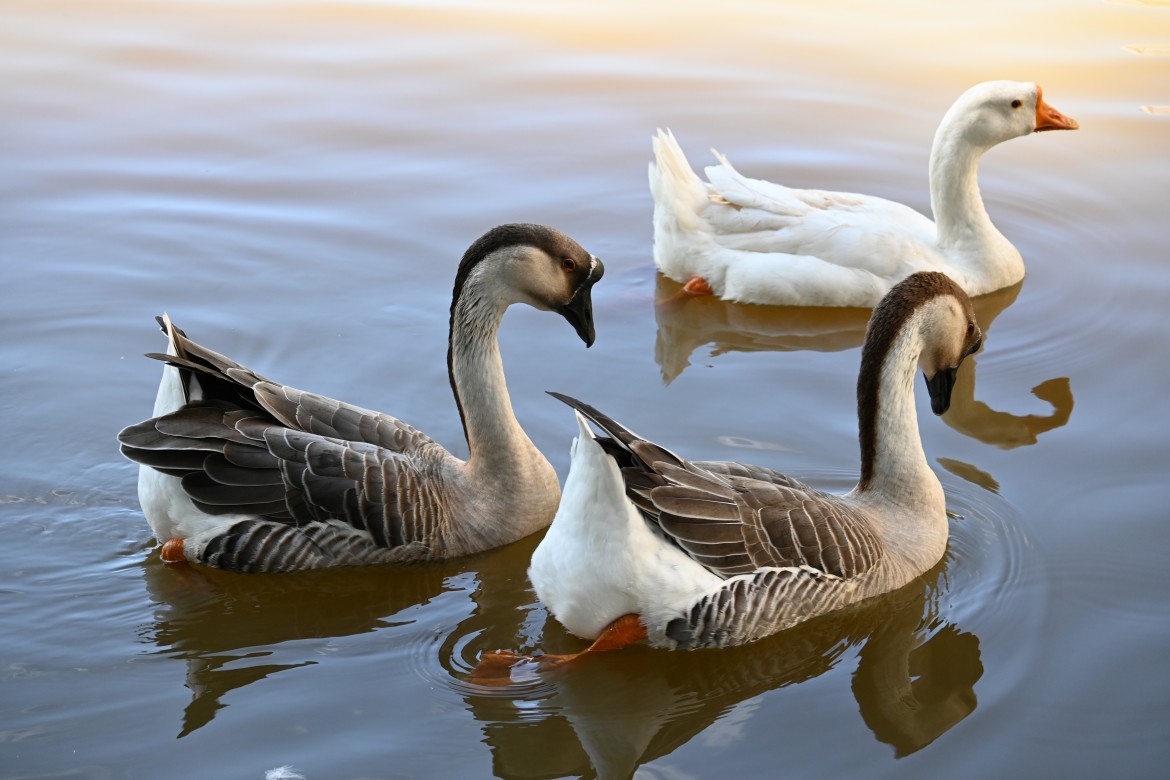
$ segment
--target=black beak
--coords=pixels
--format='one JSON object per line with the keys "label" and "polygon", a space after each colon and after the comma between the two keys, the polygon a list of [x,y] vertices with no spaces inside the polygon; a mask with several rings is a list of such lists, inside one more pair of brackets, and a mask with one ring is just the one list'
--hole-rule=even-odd
{"label": "black beak", "polygon": [[937,415],[943,415],[950,407],[951,397],[957,374],[957,368],[945,368],[938,371],[933,378],[925,377],[927,387],[931,402],[932,411]]}
{"label": "black beak", "polygon": [[588,348],[595,342],[595,331],[591,295],[592,286],[603,276],[604,267],[600,260],[594,259],[589,274],[577,289],[573,297],[568,304],[556,309],[574,328],[579,337],[583,340]]}

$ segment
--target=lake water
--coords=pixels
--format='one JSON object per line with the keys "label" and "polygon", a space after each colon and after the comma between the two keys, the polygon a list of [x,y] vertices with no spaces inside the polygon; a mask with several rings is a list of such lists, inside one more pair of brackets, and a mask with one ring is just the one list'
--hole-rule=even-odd
{"label": "lake water", "polygon": [[[1170,756],[1170,477],[1170,233],[1170,1],[994,0],[987,2],[499,2],[16,0],[0,3],[0,399],[5,435],[0,457],[0,778],[255,778],[289,763],[311,780],[373,778],[1029,777],[1164,776]],[[978,302],[986,349],[964,368],[953,410],[939,421],[919,397],[923,443],[956,515],[946,561],[903,591],[740,649],[675,653],[635,646],[547,680],[486,690],[464,679],[480,653],[497,647],[564,652],[582,647],[537,604],[524,572],[537,539],[443,565],[263,577],[164,566],[136,499],[136,468],[117,454],[116,431],[149,415],[160,367],[140,355],[163,347],[152,317],[165,310],[196,339],[282,381],[396,414],[464,453],[444,368],[447,310],[455,263],[472,239],[501,221],[540,221],[564,229],[607,263],[595,294],[598,342],[587,352],[569,329],[530,309],[510,311],[501,334],[510,389],[521,422],[564,477],[574,420],[544,389],[578,395],[687,457],[755,461],[843,491],[858,469],[854,385],[865,313],[738,307],[704,299],[667,312],[652,303],[673,286],[655,275],[646,171],[654,128],[671,127],[696,166],[717,146],[746,174],[790,184],[874,193],[928,210],[927,153],[939,117],[967,86],[993,77],[1035,81],[1082,129],[1015,139],[986,155],[980,181],[990,215],[1027,259],[1023,284]]]}

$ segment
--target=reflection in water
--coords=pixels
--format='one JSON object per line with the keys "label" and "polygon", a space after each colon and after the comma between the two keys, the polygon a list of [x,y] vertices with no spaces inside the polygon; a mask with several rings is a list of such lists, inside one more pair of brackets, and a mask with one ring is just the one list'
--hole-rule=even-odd
{"label": "reflection in water", "polygon": [[[525,575],[528,561],[540,537],[539,533],[502,548],[462,559],[415,565],[366,567],[277,574],[245,574],[184,564],[164,565],[155,551],[143,565],[144,584],[157,607],[154,621],[142,634],[163,653],[186,662],[186,684],[193,697],[182,715],[181,738],[212,722],[229,694],[278,673],[319,663],[320,645],[307,648],[299,641],[344,637],[384,630],[395,632],[392,639],[422,677],[450,679],[434,655],[434,637],[440,633],[448,644],[452,639],[449,627],[458,621],[476,634],[489,630],[505,637],[526,636],[526,612],[517,607],[531,596]],[[435,603],[440,595],[458,591],[462,595],[453,605],[454,615]]]}
{"label": "reflection in water", "polygon": [[953,392],[951,409],[942,417],[948,425],[959,432],[983,442],[1008,449],[1037,443],[1039,434],[1064,426],[1069,421],[1074,403],[1069,378],[1061,377],[1047,380],[1030,390],[1036,397],[1052,405],[1053,411],[1046,415],[1031,414],[1021,415],[997,411],[974,398],[976,360],[970,359],[960,366]]}
{"label": "reflection in water", "polygon": [[465,561],[411,567],[305,572],[292,575],[246,575],[187,566],[165,566],[152,554],[143,567],[145,583],[158,607],[154,621],[142,634],[164,654],[184,661],[191,698],[182,715],[181,738],[210,723],[224,708],[229,695],[283,672],[319,663],[352,663],[363,680],[386,670],[386,654],[354,656],[323,653],[320,643],[300,641],[379,632],[408,657],[414,672],[430,680],[428,702],[439,687],[458,697],[482,730],[496,776],[531,778],[575,776],[628,777],[642,764],[669,755],[701,734],[735,743],[763,693],[812,679],[856,658],[851,688],[863,723],[898,756],[906,756],[935,741],[977,708],[974,687],[983,675],[979,640],[956,623],[955,604],[979,589],[962,581],[971,573],[1011,587],[1012,576],[989,573],[987,566],[1010,564],[1019,545],[1008,545],[990,494],[957,492],[960,510],[983,519],[979,526],[959,525],[943,562],[909,586],[744,647],[674,653],[637,646],[597,657],[576,669],[499,689],[486,689],[464,681],[482,652],[499,647],[574,649],[581,644],[535,603],[523,572],[540,535]]}
{"label": "reflection in water", "polygon": [[[774,307],[728,303],[711,296],[697,298],[675,297],[682,286],[659,273],[655,298],[672,302],[655,307],[658,330],[654,356],[668,385],[690,364],[691,353],[710,343],[712,356],[734,351],[838,351],[861,346],[870,311],[865,309]],[[1040,434],[1068,423],[1074,403],[1068,378],[1051,378],[1032,389],[1032,394],[1054,406],[1050,415],[1020,415],[997,411],[974,397],[976,356],[963,362],[952,397],[950,410],[941,418],[954,429],[979,441],[1005,448],[1034,444]],[[976,315],[986,337],[993,322],[1019,295],[1022,283],[973,299]]]}
{"label": "reflection in water", "polygon": [[858,308],[805,307],[780,307],[730,303],[713,296],[678,297],[682,285],[658,272],[655,300],[664,302],[655,306],[657,333],[654,358],[661,368],[664,382],[670,385],[690,364],[690,356],[697,349],[710,344],[712,357],[734,351],[839,351],[861,346],[871,310]]}
{"label": "reflection in water", "polygon": [[858,667],[852,685],[862,718],[879,740],[894,747],[897,758],[907,756],[927,746],[974,711],[977,703],[973,687],[983,673],[978,638],[946,623],[924,642],[912,626],[893,620],[875,630],[861,650]]}
{"label": "reflection in water", "polygon": [[449,566],[439,565],[398,569],[391,567],[269,575],[241,574],[181,564],[168,566],[153,554],[143,567],[147,590],[159,607],[148,638],[164,652],[187,662],[186,684],[193,696],[182,717],[181,738],[209,723],[223,706],[224,695],[283,671],[317,663],[287,645],[295,640],[346,636],[413,622],[414,616],[398,614],[429,601],[446,589],[446,579],[454,570]]}
{"label": "reflection in water", "polygon": [[[711,728],[725,728],[733,738],[740,705],[765,692],[809,680],[835,667],[850,648],[861,646],[852,686],[861,716],[878,739],[892,746],[897,757],[908,755],[931,743],[973,711],[977,703],[973,687],[983,674],[978,639],[940,618],[937,590],[945,562],[904,589],[812,621],[750,645],[726,649],[671,652],[636,646],[596,657],[579,667],[545,676],[538,686],[491,691],[468,686],[462,693],[483,729],[497,776],[543,778],[570,776],[628,777],[643,763],[669,754]],[[558,632],[555,621],[548,619],[546,642]]]}
{"label": "reflection in water", "polygon": [[998,494],[1000,489],[1000,483],[989,473],[971,464],[953,458],[939,457],[938,462],[947,470],[973,484],[983,488],[989,492]]}

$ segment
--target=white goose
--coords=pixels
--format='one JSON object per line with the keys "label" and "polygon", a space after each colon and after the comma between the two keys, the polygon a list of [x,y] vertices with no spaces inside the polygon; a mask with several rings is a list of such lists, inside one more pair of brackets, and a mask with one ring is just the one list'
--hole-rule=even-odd
{"label": "white goose", "polygon": [[1078,128],[1078,124],[1046,103],[1037,84],[992,80],[965,91],[944,116],[934,138],[930,160],[930,193],[934,222],[906,205],[871,196],[815,190],[802,190],[742,176],[716,151],[720,164],[705,168],[709,181],[704,183],[694,172],[670,131],[659,131],[653,143],[656,162],[650,165],[650,187],[654,200],[654,256],[659,269],[691,294],[713,294],[728,301],[774,305],[874,307],[894,283],[919,270],[943,271],[973,297],[1020,282],[1026,270],[1019,252],[993,225],[983,205],[977,181],[978,159],[996,144],[1037,131]]}
{"label": "white goose", "polygon": [[[529,575],[539,599],[571,633],[597,641],[586,652],[611,649],[642,638],[665,648],[719,647],[749,642],[814,617],[905,585],[938,563],[945,550],[949,531],[943,491],[924,454],[918,432],[913,389],[915,367],[923,369],[935,414],[946,410],[958,365],[982,343],[968,296],[948,276],[922,271],[897,284],[875,310],[868,328],[857,386],[862,472],[857,486],[847,495],[829,495],[769,469],[732,462],[690,462],[635,434],[585,403],[554,393],[577,410],[580,433],[573,446],[571,466],[557,515],[532,557]],[[485,656],[473,678],[486,682],[509,674],[521,656],[502,651]],[[539,656],[539,667],[547,670],[578,656]],[[609,437],[595,438],[581,414],[602,428]]]}
{"label": "white goose", "polygon": [[603,264],[569,237],[545,226],[519,224],[496,227],[472,243],[456,273],[450,319],[448,371],[471,455],[463,462],[424,434],[396,418],[276,383],[190,340],[165,317],[159,319],[169,341],[168,355],[149,355],[167,362],[151,419],[120,432],[121,452],[141,465],[138,495],[167,562],[186,560],[241,571],[281,571],[349,565],[450,558],[504,545],[549,525],[561,494],[555,471],[522,430],[512,411],[496,335],[506,308],[518,302],[563,315],[589,347],[595,339],[590,290],[604,272]]}

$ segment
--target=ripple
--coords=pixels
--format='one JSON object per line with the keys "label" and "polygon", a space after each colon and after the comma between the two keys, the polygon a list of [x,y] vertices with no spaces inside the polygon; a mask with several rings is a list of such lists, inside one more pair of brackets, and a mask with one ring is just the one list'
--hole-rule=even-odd
{"label": "ripple", "polygon": [[[952,619],[972,631],[992,615],[999,616],[1009,611],[1019,619],[1023,590],[1028,589],[1029,611],[1035,616],[1047,600],[1042,561],[1028,536],[1022,513],[1001,495],[974,482],[956,483],[952,478],[943,477],[949,510],[958,516],[951,523],[944,570],[940,579],[946,585],[939,589]],[[1012,610],[1002,610],[1010,602]]]}
{"label": "ripple", "polygon": [[1081,608],[1087,607],[1108,615],[1114,620],[1156,621],[1163,622],[1170,618],[1170,604],[1165,597],[1164,564],[1151,568],[1134,566],[1134,560],[1118,554],[1082,553],[1069,553],[1049,557],[1048,561],[1054,585],[1065,598],[1075,600]]}
{"label": "ripple", "polygon": [[948,474],[943,479],[949,510],[958,516],[951,521],[948,548],[938,576],[928,589],[928,614],[935,613],[937,623],[948,623],[978,638],[989,673],[984,676],[978,689],[981,702],[988,707],[1007,700],[1045,663],[1044,633],[1053,597],[1043,558],[1030,537],[1023,513],[1003,496],[972,483],[958,482]]}
{"label": "ripple", "polygon": [[[492,651],[478,651],[485,645],[484,630],[474,630],[464,634],[454,632],[441,638],[437,655],[445,675],[443,679],[444,684],[462,696],[514,699],[522,699],[532,702],[546,699],[555,693],[556,687],[549,677],[538,675],[534,661],[521,660],[511,668],[508,678],[490,683],[474,681],[474,673],[482,659]],[[420,667],[424,674],[434,668],[424,663]]]}

